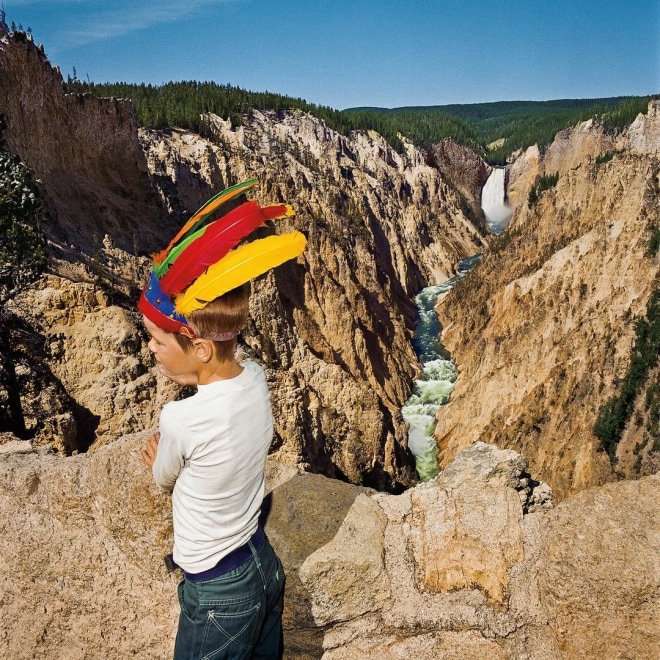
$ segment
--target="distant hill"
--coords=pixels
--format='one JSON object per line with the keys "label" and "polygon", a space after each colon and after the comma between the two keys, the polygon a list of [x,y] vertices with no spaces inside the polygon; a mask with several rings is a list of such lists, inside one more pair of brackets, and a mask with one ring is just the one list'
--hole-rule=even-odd
{"label": "distant hill", "polygon": [[453,104],[433,106],[414,106],[394,108],[364,107],[345,109],[344,113],[350,115],[381,114],[401,126],[401,133],[414,136],[421,126],[426,134],[411,138],[423,147],[427,140],[434,140],[434,128],[436,124],[445,124],[447,116],[465,122],[476,131],[485,157],[493,164],[503,164],[513,151],[535,144],[542,146],[551,142],[558,131],[593,117],[600,119],[613,129],[619,129],[630,123],[639,112],[645,112],[651,97],[617,97],[586,99],[567,99],[544,101],[506,101],[472,104]]}
{"label": "distant hill", "polygon": [[352,108],[341,111],[325,106],[316,105],[305,100],[268,92],[253,92],[236,86],[194,81],[171,82],[158,86],[142,84],[85,82],[69,77],[65,83],[66,91],[129,98],[134,101],[140,125],[152,128],[181,127],[199,131],[200,114],[211,111],[238,126],[250,116],[253,109],[279,111],[297,109],[322,119],[329,127],[345,135],[354,130],[374,130],[383,136],[393,148],[399,151],[403,150],[402,135],[424,149],[446,138],[451,138],[471,148],[492,164],[503,164],[512,152],[536,144],[542,146],[551,142],[557,132],[592,117],[601,119],[613,128],[621,128],[631,122],[638,113],[646,110],[650,97],[616,97],[612,98],[544,101],[511,101],[487,103],[393,108]]}
{"label": "distant hill", "polygon": [[636,97],[609,97],[607,98],[583,99],[567,99],[543,101],[503,101],[468,104],[453,104],[426,106],[405,106],[392,108],[372,107],[357,107],[344,109],[343,112],[349,113],[364,112],[373,112],[387,114],[395,114],[405,112],[427,112],[449,114],[468,121],[480,121],[507,116],[522,114],[546,114],[550,112],[565,111],[572,111],[576,109],[588,109],[598,106],[605,108],[612,108],[623,100]]}

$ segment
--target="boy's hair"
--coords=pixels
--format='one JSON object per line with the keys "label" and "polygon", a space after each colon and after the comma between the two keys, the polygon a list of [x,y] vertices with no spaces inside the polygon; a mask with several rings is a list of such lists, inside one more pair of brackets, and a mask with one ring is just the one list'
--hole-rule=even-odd
{"label": "boy's hair", "polygon": [[[249,308],[249,297],[250,285],[246,283],[222,295],[208,303],[204,308],[189,313],[186,319],[197,337],[208,338],[219,333],[233,333],[233,337],[225,341],[214,341],[217,356],[220,361],[225,361],[233,358],[237,342],[236,335],[243,327],[247,320]],[[193,349],[193,340],[183,334],[175,333],[176,340],[184,350],[189,351]]]}

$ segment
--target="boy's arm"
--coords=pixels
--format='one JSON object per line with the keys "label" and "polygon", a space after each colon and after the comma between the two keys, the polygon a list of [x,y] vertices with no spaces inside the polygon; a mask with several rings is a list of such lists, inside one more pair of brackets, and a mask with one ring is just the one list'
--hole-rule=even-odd
{"label": "boy's arm", "polygon": [[158,448],[158,444],[160,437],[160,432],[157,432],[150,436],[141,452],[142,459],[151,470],[156,459]]}
{"label": "boy's arm", "polygon": [[160,423],[162,436],[160,431],[152,435],[148,440],[142,452],[142,457],[145,463],[151,468],[154,479],[159,487],[169,492],[173,490],[175,483],[184,464],[184,451],[177,440],[181,435],[181,429],[177,432],[171,427],[171,416],[167,416],[161,413]]}

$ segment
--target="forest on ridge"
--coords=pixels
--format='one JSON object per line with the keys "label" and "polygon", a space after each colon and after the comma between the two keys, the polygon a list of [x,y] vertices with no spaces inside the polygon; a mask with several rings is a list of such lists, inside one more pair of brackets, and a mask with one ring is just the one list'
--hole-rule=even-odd
{"label": "forest on ridge", "polygon": [[647,108],[650,97],[621,97],[575,100],[498,102],[474,104],[393,108],[355,108],[340,110],[271,92],[254,92],[229,84],[192,81],[169,82],[162,85],[123,83],[97,83],[79,80],[74,73],[64,82],[67,92],[130,99],[135,103],[138,120],[141,126],[156,129],[176,127],[200,131],[200,114],[211,112],[231,122],[234,127],[240,126],[254,110],[280,112],[291,110],[306,112],[324,121],[328,127],[345,135],[354,130],[373,130],[382,135],[395,150],[403,152],[402,135],[420,148],[426,148],[449,137],[471,148],[492,165],[503,165],[513,152],[537,144],[541,147],[550,143],[557,132],[591,118],[601,121],[612,130],[620,130]]}

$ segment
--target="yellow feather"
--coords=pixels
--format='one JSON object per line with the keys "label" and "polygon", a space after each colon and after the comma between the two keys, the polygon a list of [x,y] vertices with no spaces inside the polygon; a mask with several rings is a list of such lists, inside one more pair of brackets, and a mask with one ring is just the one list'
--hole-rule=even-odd
{"label": "yellow feather", "polygon": [[217,263],[209,267],[186,291],[176,298],[175,306],[177,312],[185,316],[191,312],[202,308],[212,300],[281,264],[300,255],[306,246],[306,238],[302,233],[295,231],[286,234],[270,236],[244,245],[232,251]]}

